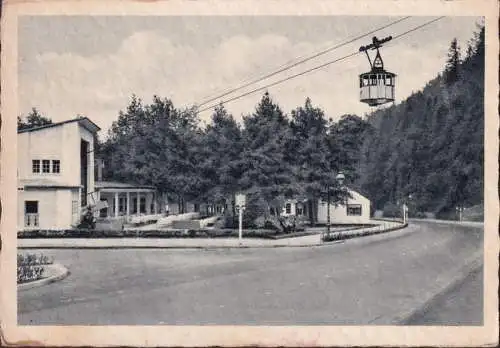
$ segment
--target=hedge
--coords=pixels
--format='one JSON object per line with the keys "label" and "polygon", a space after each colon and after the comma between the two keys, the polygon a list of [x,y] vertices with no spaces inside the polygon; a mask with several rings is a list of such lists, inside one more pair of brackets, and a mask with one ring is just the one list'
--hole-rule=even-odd
{"label": "hedge", "polygon": [[[43,229],[38,230],[24,230],[18,232],[18,239],[28,238],[32,239],[41,238],[219,238],[238,237],[238,230],[232,229],[211,229],[189,230],[98,230],[76,229],[57,230]],[[289,234],[284,234],[271,230],[257,229],[259,230],[243,230],[243,236],[246,238],[257,238],[272,239],[292,237],[308,234],[312,234],[305,232],[297,232]]]}

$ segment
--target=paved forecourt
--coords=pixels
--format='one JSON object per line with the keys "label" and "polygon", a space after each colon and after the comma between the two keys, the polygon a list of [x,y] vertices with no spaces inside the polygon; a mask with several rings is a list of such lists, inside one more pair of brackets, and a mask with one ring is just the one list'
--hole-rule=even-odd
{"label": "paved forecourt", "polygon": [[[149,249],[97,249],[93,250],[65,249],[42,250],[70,270],[70,275],[61,281],[33,289],[18,292],[18,319],[20,324],[44,324],[151,325],[160,324],[215,325],[324,325],[401,324],[412,318],[420,323],[460,324],[465,311],[474,311],[466,323],[480,325],[475,318],[482,318],[482,282],[464,290],[472,300],[466,302],[435,300],[437,294],[447,292],[452,296],[458,291],[450,291],[450,285],[456,284],[481,265],[483,252],[483,228],[430,223],[412,223],[409,227],[389,233],[351,239],[319,247],[283,248]],[[415,316],[415,312],[430,302],[443,309],[438,319],[431,307]]]}

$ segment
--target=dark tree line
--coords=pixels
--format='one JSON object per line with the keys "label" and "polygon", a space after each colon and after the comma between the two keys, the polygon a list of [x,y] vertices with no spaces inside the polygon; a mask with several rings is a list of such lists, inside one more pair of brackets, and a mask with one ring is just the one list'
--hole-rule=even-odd
{"label": "dark tree line", "polygon": [[481,204],[483,199],[484,150],[483,146],[484,132],[484,27],[481,27],[469,44],[464,59],[460,57],[459,46],[455,38],[451,43],[448,56],[443,73],[428,83],[422,91],[415,93],[400,104],[374,113],[368,116],[368,120],[374,131],[366,135],[362,153],[362,175],[358,182],[366,191],[378,210],[405,199],[410,195],[413,212],[432,212],[447,218],[454,213],[457,206],[471,206]]}
{"label": "dark tree line", "polygon": [[52,124],[52,120],[42,115],[36,108],[32,108],[32,110],[25,116],[18,116],[17,119],[17,130],[21,130],[29,128],[37,127],[49,124]]}

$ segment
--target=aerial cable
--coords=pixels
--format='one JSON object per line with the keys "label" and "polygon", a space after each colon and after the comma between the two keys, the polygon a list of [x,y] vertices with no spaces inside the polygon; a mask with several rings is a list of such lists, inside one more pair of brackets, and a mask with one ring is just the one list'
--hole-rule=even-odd
{"label": "aerial cable", "polygon": [[208,99],[204,101],[196,106],[200,107],[207,104],[213,101],[221,98],[239,90],[267,79],[280,73],[291,69],[292,68],[311,60],[320,56],[347,45],[353,42],[361,39],[366,36],[394,25],[408,19],[412,16],[407,16],[391,22],[361,35],[355,37],[329,48],[323,50],[316,53],[311,56],[304,58],[299,57],[288,62],[292,62],[297,59],[301,59],[290,65],[286,65],[278,70],[257,78],[245,83],[248,79],[244,80],[243,83],[238,86],[228,90],[222,94]]}
{"label": "aerial cable", "polygon": [[[213,108],[219,105],[228,103],[242,98],[249,95],[266,89],[303,75],[320,69],[333,64],[352,57],[362,52],[357,51],[352,53],[325,63],[304,71],[290,76],[266,85],[262,87],[256,88],[250,91],[245,93],[228,99],[204,108],[198,110],[197,113],[201,113],[202,112]],[[415,27],[402,33],[397,35],[392,38],[394,40],[402,37],[408,34],[440,20],[446,16],[442,16],[437,18]]]}

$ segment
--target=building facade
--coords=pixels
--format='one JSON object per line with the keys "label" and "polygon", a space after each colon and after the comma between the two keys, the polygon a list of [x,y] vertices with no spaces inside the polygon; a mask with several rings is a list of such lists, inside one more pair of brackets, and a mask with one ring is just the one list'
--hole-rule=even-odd
{"label": "building facade", "polygon": [[85,116],[75,119],[34,128],[18,130],[18,229],[67,229],[75,227],[79,224],[83,213],[90,209],[97,219],[106,220],[118,219],[125,223],[135,217],[162,213],[162,198],[158,194],[154,187],[117,182],[102,181],[102,162],[94,159],[94,152],[96,135],[100,128]]}
{"label": "building facade", "polygon": [[[344,203],[336,206],[334,204],[330,204],[330,224],[366,224],[370,222],[370,212],[371,204],[370,200],[354,190],[348,189],[351,196]],[[308,206],[307,201],[291,200],[287,200],[283,208],[282,215],[285,216],[301,216],[308,217]],[[317,222],[321,224],[326,224],[328,220],[328,205],[326,201],[319,200],[317,208]]]}
{"label": "building facade", "polygon": [[18,229],[38,229],[69,228],[79,222],[83,208],[88,205],[89,193],[94,192],[94,139],[99,127],[87,118],[81,117],[76,119],[18,131]]}

